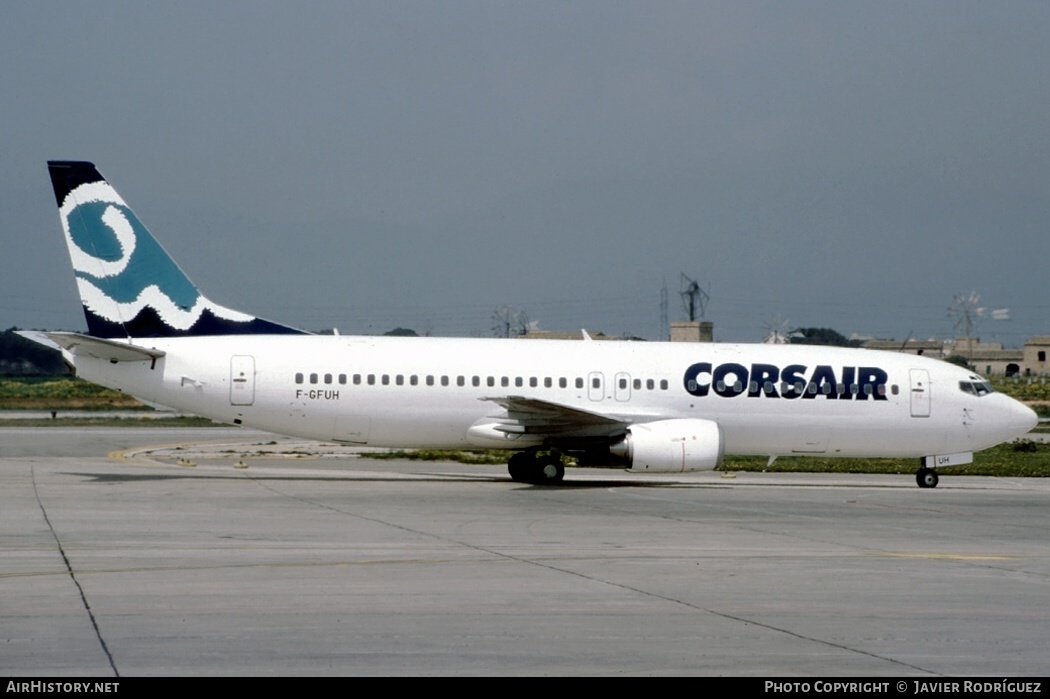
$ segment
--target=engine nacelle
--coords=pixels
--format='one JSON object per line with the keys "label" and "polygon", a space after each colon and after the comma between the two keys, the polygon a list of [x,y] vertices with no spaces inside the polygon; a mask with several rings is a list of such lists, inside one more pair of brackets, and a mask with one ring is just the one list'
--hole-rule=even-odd
{"label": "engine nacelle", "polygon": [[628,434],[620,441],[610,446],[610,452],[627,463],[627,469],[636,472],[656,472],[671,473],[714,469],[722,463],[724,444],[721,427],[715,421],[695,419],[671,419],[653,422],[635,424],[628,427]]}

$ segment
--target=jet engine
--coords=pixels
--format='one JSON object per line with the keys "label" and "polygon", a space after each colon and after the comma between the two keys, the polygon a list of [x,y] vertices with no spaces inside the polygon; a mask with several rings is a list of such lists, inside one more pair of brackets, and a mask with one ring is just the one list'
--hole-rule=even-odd
{"label": "jet engine", "polygon": [[610,453],[627,464],[628,471],[653,473],[660,472],[671,473],[714,469],[722,463],[724,444],[721,428],[715,421],[696,419],[671,419],[645,423],[634,424],[628,427],[627,434],[619,441],[610,446]]}

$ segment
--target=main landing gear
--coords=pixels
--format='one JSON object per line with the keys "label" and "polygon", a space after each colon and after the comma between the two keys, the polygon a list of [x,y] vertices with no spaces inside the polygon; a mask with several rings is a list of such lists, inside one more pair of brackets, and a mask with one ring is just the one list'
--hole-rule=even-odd
{"label": "main landing gear", "polygon": [[564,466],[560,454],[555,451],[546,452],[541,454],[538,449],[530,449],[513,454],[508,462],[508,470],[512,481],[540,485],[551,485],[560,483],[564,476]]}
{"label": "main landing gear", "polygon": [[935,488],[938,484],[939,480],[939,476],[935,470],[927,467],[923,463],[916,473],[916,479],[917,483],[920,488]]}

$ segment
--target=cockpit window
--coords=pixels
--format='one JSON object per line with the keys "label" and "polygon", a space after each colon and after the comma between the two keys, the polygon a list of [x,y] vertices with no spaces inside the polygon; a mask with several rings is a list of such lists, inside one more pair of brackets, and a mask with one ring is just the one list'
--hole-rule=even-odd
{"label": "cockpit window", "polygon": [[980,397],[995,392],[992,387],[987,381],[979,380],[960,381],[959,386],[960,390],[966,393]]}

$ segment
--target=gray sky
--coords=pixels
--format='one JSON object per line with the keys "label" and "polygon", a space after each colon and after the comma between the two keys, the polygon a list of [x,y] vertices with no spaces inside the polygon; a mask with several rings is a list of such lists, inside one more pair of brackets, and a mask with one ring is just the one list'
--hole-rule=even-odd
{"label": "gray sky", "polygon": [[978,334],[1017,347],[1031,334],[1050,334],[1050,40],[1050,4],[1043,2],[332,2],[9,2],[0,7],[0,327],[84,328],[45,166],[46,159],[91,159],[206,294],[220,303],[308,329],[337,326],[342,333],[378,333],[400,325],[439,335],[489,335],[493,309],[509,303],[552,331],[586,328],[658,338],[660,286],[670,288],[670,320],[682,319],[678,276],[683,271],[710,287],[708,314],[719,340],[759,341],[769,319],[896,339],[954,336],[947,309],[955,295],[976,290],[989,308],[1010,308],[1011,321],[982,321]]}

